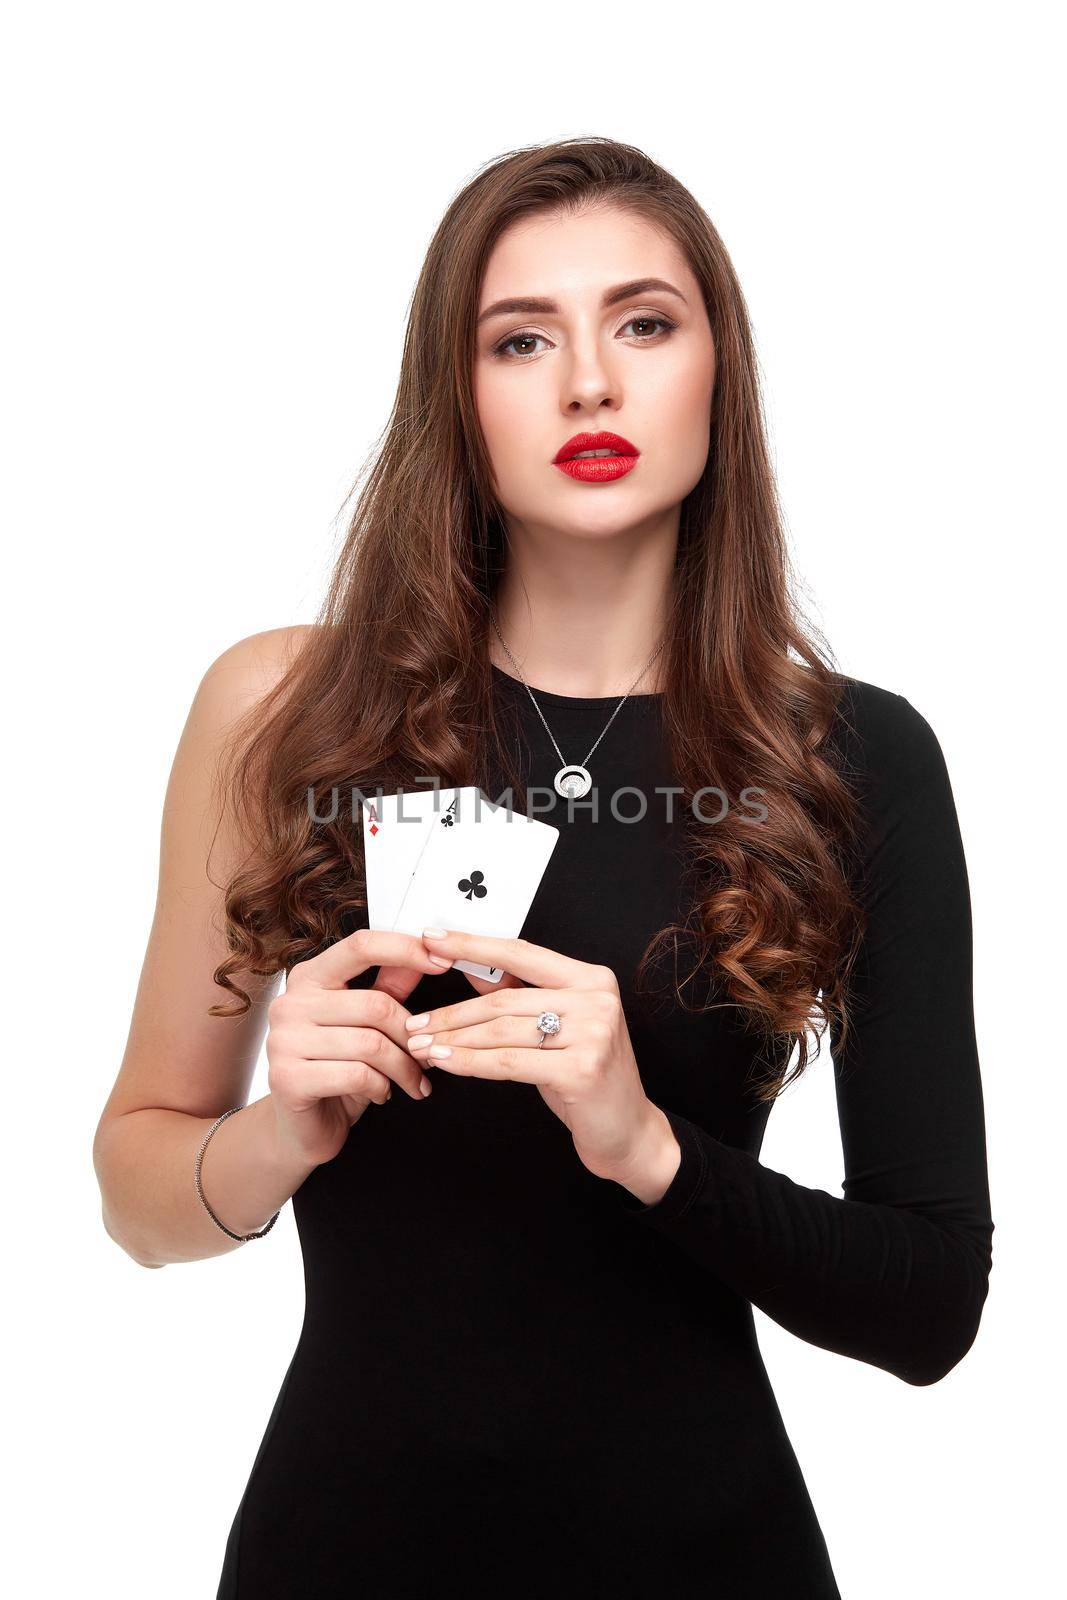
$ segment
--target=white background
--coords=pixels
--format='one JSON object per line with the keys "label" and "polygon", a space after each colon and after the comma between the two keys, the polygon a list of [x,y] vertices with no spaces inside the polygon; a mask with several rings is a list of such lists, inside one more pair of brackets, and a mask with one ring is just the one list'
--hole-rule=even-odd
{"label": "white background", "polygon": [[[371,9],[187,3],[181,6],[35,5],[4,28],[4,456],[7,873],[4,1019],[7,1455],[16,1472],[5,1561],[27,1564],[9,1593],[193,1600],[214,1595],[226,1534],[301,1323],[304,1290],[291,1206],[267,1240],[206,1263],[143,1271],[104,1234],[90,1152],[95,1122],[119,1065],[154,900],[160,808],[172,753],[199,678],[219,651],[250,632],[313,618],[340,530],[334,515],[387,417],[409,296],[439,214],[480,164],[520,144],[595,132],[638,143],[691,187],[725,237],[754,319],[791,547],[807,598],[846,672],[906,695],[936,729],[950,768],[970,870],[976,929],[976,995],[996,1228],[992,1286],[977,1344],[945,1381],[925,1390],[801,1342],[757,1312],[763,1352],[847,1600],[1048,1594],[1054,1586],[1063,1332],[1054,1296],[1063,1273],[1061,808],[1056,786],[1063,682],[1053,636],[1062,606],[1063,262],[1054,102],[1062,78],[1044,7],[967,5],[534,8]],[[775,1108],[762,1159],[800,1181],[840,1194],[841,1152],[827,1059]],[[412,1537],[432,1484],[411,1484]]]}

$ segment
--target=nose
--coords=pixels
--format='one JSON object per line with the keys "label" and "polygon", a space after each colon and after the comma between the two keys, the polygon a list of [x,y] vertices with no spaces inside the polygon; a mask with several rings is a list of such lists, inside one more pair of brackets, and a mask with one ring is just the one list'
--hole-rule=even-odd
{"label": "nose", "polygon": [[604,403],[616,409],[621,402],[621,383],[613,368],[609,354],[602,346],[595,332],[577,333],[569,344],[565,361],[561,365],[561,409],[568,417],[576,411],[597,411]]}

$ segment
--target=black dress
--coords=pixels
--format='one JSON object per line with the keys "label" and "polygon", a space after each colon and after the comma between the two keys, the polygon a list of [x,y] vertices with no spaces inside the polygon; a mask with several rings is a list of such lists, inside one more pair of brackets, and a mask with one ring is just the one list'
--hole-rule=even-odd
{"label": "black dress", "polygon": [[[562,830],[523,933],[527,939],[612,968],[619,980],[644,1088],[672,1121],[682,1161],[668,1192],[652,1207],[581,1166],[569,1134],[532,1085],[432,1073],[433,1095],[418,1104],[402,1092],[364,1114],[336,1159],[316,1169],[292,1198],[306,1270],[305,1321],[229,1533],[218,1599],[386,1600],[451,1593],[521,1597],[839,1597],[826,1545],[766,1373],[754,1330],[753,1303],[796,1336],[924,1386],[944,1376],[973,1344],[988,1288],[992,1236],[981,1083],[974,1035],[970,895],[955,806],[941,750],[931,727],[904,697],[850,678],[836,735],[871,813],[862,879],[870,920],[853,981],[853,1029],[833,1063],[845,1162],[844,1197],[804,1186],[758,1161],[769,1108],[755,1101],[747,1076],[758,1047],[733,1006],[698,1014],[633,994],[630,979],[649,936],[682,912],[675,821],[655,787],[669,785],[657,695],[631,697],[590,762],[601,808],[539,813]],[[618,700],[537,695],[566,759],[580,762]],[[522,684],[494,666],[494,693],[517,700],[528,783],[549,786],[559,762]],[[423,978],[405,1004],[413,1012],[474,995],[464,974]],[[648,797],[645,819],[626,824],[610,814],[611,795],[630,785]],[[864,1450],[841,1415],[828,1419],[846,1449]],[[620,815],[641,809],[634,795],[618,797]]]}

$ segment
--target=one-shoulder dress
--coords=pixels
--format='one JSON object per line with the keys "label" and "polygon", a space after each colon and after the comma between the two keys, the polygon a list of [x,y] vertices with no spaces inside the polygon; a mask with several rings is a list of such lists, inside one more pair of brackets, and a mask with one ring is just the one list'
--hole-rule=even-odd
{"label": "one-shoulder dress", "polygon": [[[730,1003],[695,1011],[634,990],[633,973],[652,933],[684,915],[679,803],[652,803],[672,785],[657,694],[630,696],[590,760],[599,806],[565,801],[537,814],[561,830],[522,936],[616,973],[644,1090],[670,1121],[682,1158],[668,1189],[652,1206],[581,1166],[569,1133],[533,1085],[432,1072],[433,1094],[420,1103],[399,1092],[361,1117],[338,1156],[315,1170],[293,1196],[307,1291],[302,1330],[253,1461],[224,1552],[217,1600],[372,1600],[445,1595],[631,1600],[688,1595],[840,1600],[827,1545],[760,1356],[753,1305],[800,1338],[922,1386],[939,1381],[968,1351],[979,1327],[993,1257],[983,1104],[973,1013],[971,900],[958,820],[942,750],[927,720],[900,694],[848,677],[834,736],[867,815],[857,887],[869,918],[852,975],[851,1025],[842,1049],[830,1038],[844,1162],[842,1195],[803,1185],[759,1161],[770,1106],[752,1093],[758,1036]],[[560,762],[524,685],[493,665],[493,691],[519,720],[525,780],[545,793]],[[535,691],[565,759],[580,763],[618,701]],[[455,969],[422,979],[405,1003],[413,1013],[475,994]],[[827,1421],[853,1456],[867,1448],[840,1415]]]}

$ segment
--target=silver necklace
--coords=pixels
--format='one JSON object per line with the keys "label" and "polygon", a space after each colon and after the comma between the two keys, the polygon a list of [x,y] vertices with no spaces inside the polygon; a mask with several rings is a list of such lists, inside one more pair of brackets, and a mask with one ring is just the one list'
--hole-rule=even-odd
{"label": "silver necklace", "polygon": [[587,764],[625,702],[652,665],[666,642],[666,635],[657,647],[653,654],[609,718],[604,728],[580,765],[567,763],[532,691],[525,681],[515,659],[499,631],[495,618],[491,618],[498,639],[513,665],[518,676],[530,697],[562,764],[553,779],[554,790],[563,798],[583,798],[592,786],[592,778]]}

